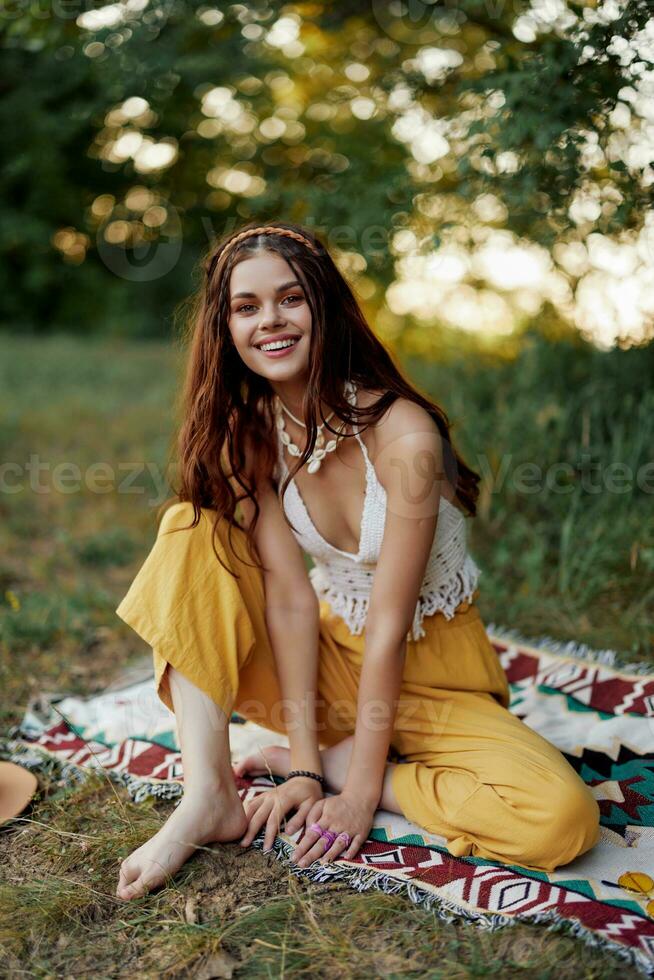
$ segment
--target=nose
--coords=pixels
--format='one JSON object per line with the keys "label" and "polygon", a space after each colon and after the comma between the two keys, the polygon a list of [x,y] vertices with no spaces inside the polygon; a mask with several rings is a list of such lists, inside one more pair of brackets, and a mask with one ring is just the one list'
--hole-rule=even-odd
{"label": "nose", "polygon": [[279,310],[274,301],[270,303],[264,303],[262,306],[259,324],[260,327],[266,328],[285,322]]}
{"label": "nose", "polygon": [[281,326],[285,321],[277,314],[273,313],[268,314],[263,312],[259,321],[259,329],[264,330],[268,330],[275,327]]}

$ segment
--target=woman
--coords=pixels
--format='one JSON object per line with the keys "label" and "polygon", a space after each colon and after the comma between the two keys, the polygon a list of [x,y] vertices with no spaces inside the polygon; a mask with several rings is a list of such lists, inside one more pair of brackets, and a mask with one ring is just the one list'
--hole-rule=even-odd
{"label": "woman", "polygon": [[[508,712],[508,684],[475,605],[479,570],[466,549],[464,515],[474,515],[479,479],[450,445],[448,417],[408,382],[370,329],[326,248],[307,229],[284,223],[265,227],[248,226],[217,244],[205,263],[206,276],[190,320],[191,342],[179,439],[180,487],[161,518],[156,543],[116,611],[153,648],[157,693],[177,717],[184,773],[185,795],[161,830],[122,863],[117,896],[128,900],[161,885],[200,846],[216,840],[250,843],[265,826],[264,848],[271,847],[282,819],[293,810],[286,832],[306,829],[292,857],[302,868],[318,859],[354,858],[367,836],[377,807],[393,811],[448,839],[448,850],[545,870],[567,863],[598,840],[598,808],[593,796],[557,749]],[[272,771],[287,781],[242,807],[230,763],[228,728],[232,710],[288,737],[289,748],[273,747],[241,762],[235,772]],[[303,551],[315,562],[308,573]]]}

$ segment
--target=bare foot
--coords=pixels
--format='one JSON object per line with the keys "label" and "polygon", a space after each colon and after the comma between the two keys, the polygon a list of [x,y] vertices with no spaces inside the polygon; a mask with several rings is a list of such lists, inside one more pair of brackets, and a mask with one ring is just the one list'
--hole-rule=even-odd
{"label": "bare foot", "polygon": [[238,840],[244,834],[248,826],[248,820],[234,784],[219,792],[191,794],[186,795],[157,833],[122,862],[116,897],[125,900],[141,897],[164,883],[168,877],[174,875],[198,846],[214,842],[224,842]]}
{"label": "bare foot", "polygon": [[268,746],[259,749],[242,759],[233,767],[235,775],[240,776],[247,774],[252,776],[273,774],[277,776],[286,777],[290,771],[290,749],[282,746]]}
{"label": "bare foot", "polygon": [[[282,746],[267,746],[242,759],[234,768],[235,774],[241,776],[246,774],[255,775],[267,775],[271,772],[277,776],[286,777],[291,770],[290,759],[290,749]],[[353,745],[353,736],[349,736],[335,745],[320,752],[323,772],[330,791],[340,792],[344,785]]]}

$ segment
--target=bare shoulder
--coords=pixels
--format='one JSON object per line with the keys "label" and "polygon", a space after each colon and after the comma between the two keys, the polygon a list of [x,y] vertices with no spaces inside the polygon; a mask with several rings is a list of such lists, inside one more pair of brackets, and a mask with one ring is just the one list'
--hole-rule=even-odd
{"label": "bare shoulder", "polygon": [[[442,435],[436,422],[429,412],[420,405],[408,398],[398,397],[381,416],[378,422],[365,431],[366,444],[379,481],[385,489],[395,508],[406,515],[424,517],[424,506],[431,516],[434,505],[433,496],[435,486],[439,484],[439,490],[451,503],[455,492],[444,472],[444,448]],[[406,482],[407,478],[413,488],[413,493],[418,505],[406,508]]]}
{"label": "bare shoulder", "polygon": [[[370,449],[375,453],[382,452],[389,443],[417,433],[433,434],[435,439],[440,436],[438,427],[430,414],[422,406],[411,400],[403,397],[397,397],[376,423],[367,430],[370,434]],[[367,407],[377,401],[384,392],[367,390],[361,393],[360,405]]]}

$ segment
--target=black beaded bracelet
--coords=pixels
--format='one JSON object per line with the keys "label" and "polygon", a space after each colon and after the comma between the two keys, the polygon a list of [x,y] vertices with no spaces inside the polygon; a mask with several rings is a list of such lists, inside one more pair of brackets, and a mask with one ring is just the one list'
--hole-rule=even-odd
{"label": "black beaded bracelet", "polygon": [[321,786],[324,788],[325,784],[325,780],[323,776],[313,772],[304,770],[292,770],[286,778],[288,780],[294,776],[298,776],[309,777],[315,779],[320,782]]}

